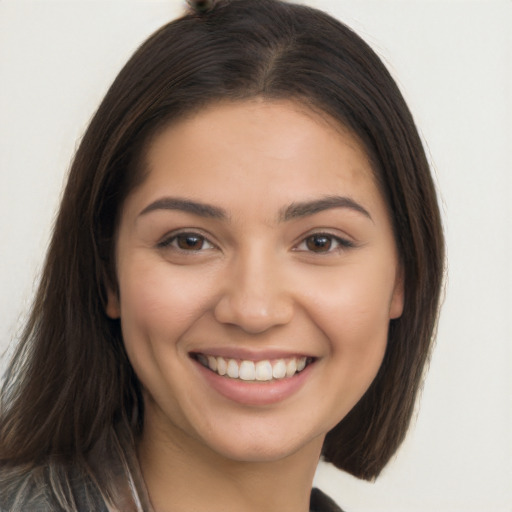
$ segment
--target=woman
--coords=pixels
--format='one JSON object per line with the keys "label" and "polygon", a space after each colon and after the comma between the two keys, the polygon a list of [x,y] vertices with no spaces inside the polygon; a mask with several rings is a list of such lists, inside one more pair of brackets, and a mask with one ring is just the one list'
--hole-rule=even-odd
{"label": "woman", "polygon": [[1,510],[210,510],[340,510],[324,494],[310,488],[319,456],[360,478],[374,479],[399,446],[407,430],[435,328],[443,268],[443,237],[432,179],[413,120],[393,80],[373,51],[348,28],[317,10],[273,0],[196,1],[188,14],[160,29],[130,59],[103,100],[80,145],[71,170],[31,317],[4,383],[0,426]]}

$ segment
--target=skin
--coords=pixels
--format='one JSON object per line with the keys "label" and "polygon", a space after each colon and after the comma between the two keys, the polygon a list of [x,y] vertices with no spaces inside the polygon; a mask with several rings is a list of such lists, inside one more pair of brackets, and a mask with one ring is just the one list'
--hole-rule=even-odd
{"label": "skin", "polygon": [[[309,511],[309,493],[325,434],[341,420],[360,399],[376,375],[384,355],[389,320],[401,316],[403,305],[402,280],[389,216],[366,154],[355,137],[331,120],[291,102],[256,100],[217,104],[171,126],[156,137],[147,151],[148,176],[124,203],[117,241],[117,268],[119,295],[110,292],[107,313],[113,318],[120,318],[127,352],[145,391],[145,424],[139,448],[141,467],[153,505],[158,512],[175,511]],[[306,355],[314,360],[302,376],[301,386],[272,403],[246,403],[223,396],[205,375],[206,370],[190,355],[198,352],[214,354],[227,352],[257,359],[269,354]],[[164,197],[190,200],[223,210],[224,219],[162,206]],[[348,198],[356,204],[327,207],[324,202],[321,211],[293,210],[290,206],[334,196]],[[183,232],[196,234],[190,249]]]}

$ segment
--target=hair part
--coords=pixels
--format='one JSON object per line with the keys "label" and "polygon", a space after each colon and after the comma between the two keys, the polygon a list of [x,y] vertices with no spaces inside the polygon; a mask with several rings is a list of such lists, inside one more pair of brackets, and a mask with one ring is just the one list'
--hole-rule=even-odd
{"label": "hair part", "polygon": [[119,322],[104,314],[108,287],[116,291],[115,238],[123,201],[143,179],[144,154],[151,138],[170,123],[218,101],[238,101],[258,97],[269,100],[293,99],[329,116],[358,137],[371,160],[377,180],[389,209],[404,277],[405,301],[402,317],[390,322],[387,351],[377,377],[359,403],[327,436],[323,448],[324,459],[360,478],[374,479],[400,445],[408,429],[435,331],[443,276],[444,244],[436,193],[425,154],[412,117],[393,79],[373,50],[349,28],[318,10],[275,0],[221,0],[217,2],[193,2],[193,11],[161,28],[142,45],[118,75],[93,118],[81,142],[72,165],[31,315],[4,382],[0,423],[0,465],[34,463],[55,456],[78,462],[107,430],[119,423],[129,426],[136,436],[142,427],[143,403],[139,384],[124,349]]}

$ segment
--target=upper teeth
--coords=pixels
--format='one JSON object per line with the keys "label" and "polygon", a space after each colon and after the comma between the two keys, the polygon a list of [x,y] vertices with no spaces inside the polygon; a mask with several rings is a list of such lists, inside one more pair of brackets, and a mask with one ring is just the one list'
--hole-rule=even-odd
{"label": "upper teeth", "polygon": [[307,363],[307,357],[294,357],[285,359],[252,361],[248,360],[227,359],[210,355],[198,354],[197,359],[202,365],[222,376],[227,376],[234,379],[240,379],[246,381],[269,381],[273,379],[282,379],[286,377],[290,377],[304,369]]}

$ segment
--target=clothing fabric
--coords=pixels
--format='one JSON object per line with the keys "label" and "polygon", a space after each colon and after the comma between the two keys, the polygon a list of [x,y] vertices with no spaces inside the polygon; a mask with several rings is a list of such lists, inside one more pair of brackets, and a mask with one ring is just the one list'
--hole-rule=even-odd
{"label": "clothing fabric", "polygon": [[[79,464],[75,464],[71,467],[61,460],[52,459],[37,467],[20,467],[14,468],[0,467],[0,512],[154,512],[142,476],[130,432],[123,435],[113,431],[103,437],[87,457]],[[335,502],[318,489],[313,488],[310,501],[310,512],[343,512]]]}
{"label": "clothing fabric", "polygon": [[313,488],[311,493],[310,504],[310,512],[343,512],[341,508],[328,496],[320,490],[316,488]]}
{"label": "clothing fabric", "polygon": [[[89,479],[75,481],[73,493],[73,504],[71,509],[56,496],[52,496],[45,489],[41,489],[34,483],[26,485],[26,482],[21,482],[17,490],[11,495],[4,494],[4,490],[2,490],[0,502],[0,512],[67,512],[71,510],[75,512],[122,512],[132,510],[142,510],[149,512],[153,509],[142,509],[130,502],[130,495],[120,498],[124,504],[118,501],[118,506],[107,504]],[[334,501],[317,488],[312,488],[310,503],[310,512],[343,512]],[[118,508],[122,506],[128,508]]]}

